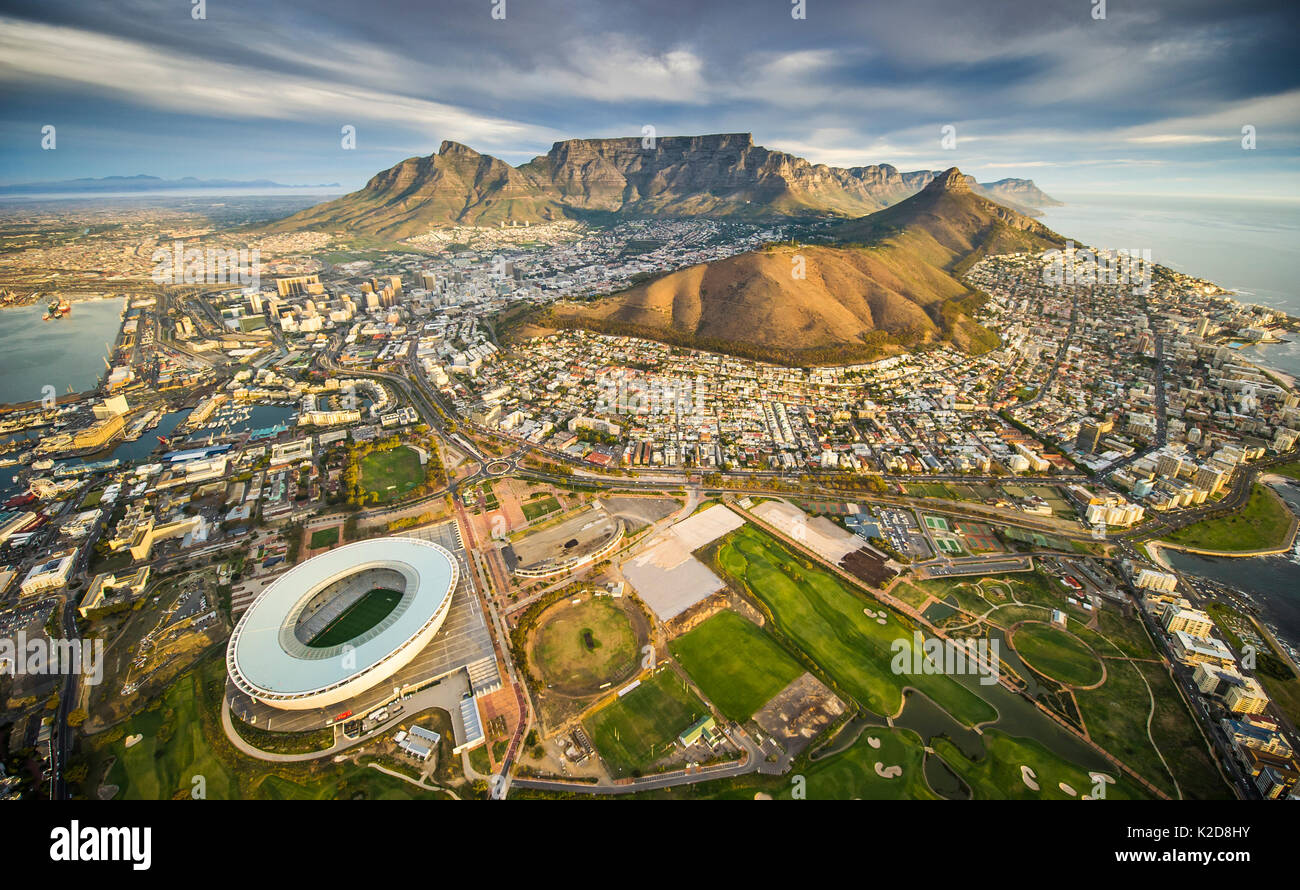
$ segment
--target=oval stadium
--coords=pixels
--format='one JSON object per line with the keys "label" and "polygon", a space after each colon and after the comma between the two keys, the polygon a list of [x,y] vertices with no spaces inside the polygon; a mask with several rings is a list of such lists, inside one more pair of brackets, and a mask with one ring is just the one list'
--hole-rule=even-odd
{"label": "oval stadium", "polygon": [[458,563],[452,554],[438,543],[410,537],[387,537],[348,544],[307,560],[279,577],[260,594],[236,626],[227,648],[227,670],[233,684],[252,698],[276,708],[298,710],[325,707],[344,701],[383,681],[408,664],[437,633],[447,615],[458,580]]}

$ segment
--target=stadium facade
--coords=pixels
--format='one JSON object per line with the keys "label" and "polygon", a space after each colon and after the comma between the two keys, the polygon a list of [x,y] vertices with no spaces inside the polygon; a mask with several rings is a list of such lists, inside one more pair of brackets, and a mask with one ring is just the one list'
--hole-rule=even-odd
{"label": "stadium facade", "polygon": [[[279,577],[260,594],[238,623],[227,647],[227,673],[237,689],[275,709],[302,710],[333,706],[377,685],[407,665],[435,637],[447,615],[459,578],[458,562],[448,550],[435,542],[413,537],[388,537],[347,544],[305,561]],[[317,642],[336,632],[351,610],[376,589],[399,595],[391,610],[370,627],[359,628],[355,636],[323,646]]]}

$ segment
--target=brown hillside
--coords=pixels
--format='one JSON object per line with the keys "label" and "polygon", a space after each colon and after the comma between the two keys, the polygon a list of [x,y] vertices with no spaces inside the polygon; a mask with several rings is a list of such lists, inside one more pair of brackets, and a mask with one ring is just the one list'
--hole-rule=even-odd
{"label": "brown hillside", "polygon": [[[1049,248],[1062,240],[1039,223],[971,192],[969,180],[953,167],[916,195],[878,213],[837,226],[838,246],[777,246],[682,270],[591,304],[559,304],[550,315],[554,323],[638,336],[786,363],[825,363],[873,358],[892,344],[909,345],[941,337],[976,352],[996,344],[996,338],[969,318],[983,300],[959,279],[964,268],[984,255]],[[805,273],[802,278],[794,274],[801,257]]]}

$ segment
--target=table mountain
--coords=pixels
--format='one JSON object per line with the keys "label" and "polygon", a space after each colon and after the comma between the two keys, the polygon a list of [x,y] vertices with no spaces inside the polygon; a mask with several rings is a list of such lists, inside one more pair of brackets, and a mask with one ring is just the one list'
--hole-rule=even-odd
{"label": "table mountain", "polygon": [[[901,172],[888,164],[843,168],[811,163],[797,156],[755,145],[750,134],[716,134],[700,136],[658,138],[652,148],[643,148],[641,138],[567,140],[555,143],[550,151],[517,168],[454,142],[444,142],[435,156],[408,159],[376,175],[361,190],[308,209],[271,225],[270,231],[337,230],[400,239],[438,227],[547,221],[591,212],[675,216],[709,215],[759,219],[795,216],[859,217],[898,203],[928,185],[938,175],[932,171]],[[1006,180],[972,187],[983,194],[1029,213],[1031,207],[1054,202],[1027,180]]]}

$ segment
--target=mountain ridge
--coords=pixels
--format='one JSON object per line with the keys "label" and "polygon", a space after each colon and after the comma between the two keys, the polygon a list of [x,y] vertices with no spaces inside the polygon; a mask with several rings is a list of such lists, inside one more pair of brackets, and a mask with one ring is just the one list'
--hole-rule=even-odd
{"label": "mountain ridge", "polygon": [[[591,214],[736,217],[758,219],[819,216],[862,217],[916,194],[938,175],[937,171],[903,172],[888,164],[846,168],[815,164],[795,155],[757,145],[749,133],[659,137],[648,149],[639,137],[564,140],[554,143],[550,151],[516,167],[455,141],[444,141],[436,154],[404,160],[372,177],[362,189],[295,214],[269,226],[272,231],[336,228],[401,239],[438,227],[548,221]],[[1028,180],[1005,179],[989,184],[972,183],[973,190],[1025,213],[1034,212],[1031,203],[1057,203]]]}
{"label": "mountain ridge", "polygon": [[145,174],[115,175],[103,177],[87,177],[63,180],[49,180],[18,183],[0,184],[0,194],[24,194],[111,191],[140,191],[196,188],[205,189],[228,188],[273,188],[290,189],[339,188],[339,183],[329,183],[290,185],[264,179],[252,180],[202,179],[191,176],[171,179]]}

